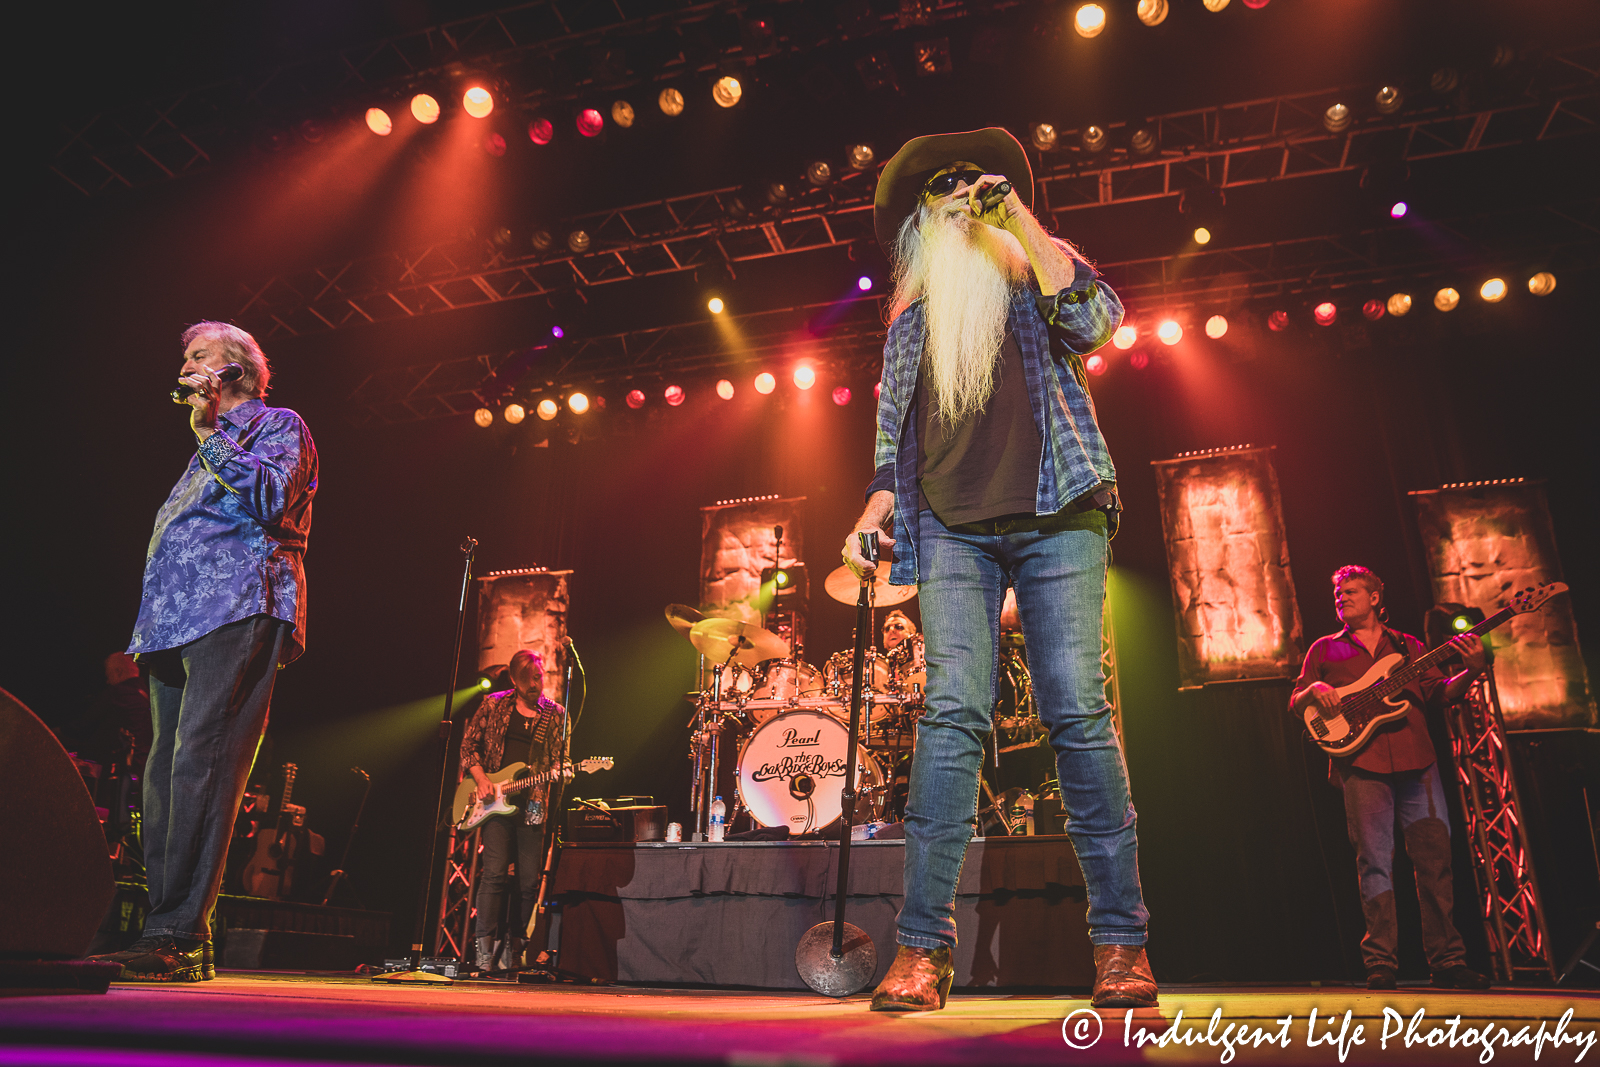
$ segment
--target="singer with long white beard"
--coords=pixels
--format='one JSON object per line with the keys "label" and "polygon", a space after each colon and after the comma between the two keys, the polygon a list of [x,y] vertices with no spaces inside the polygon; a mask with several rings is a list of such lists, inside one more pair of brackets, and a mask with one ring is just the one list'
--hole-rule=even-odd
{"label": "singer with long white beard", "polygon": [[143,981],[203,981],[215,976],[210,916],[219,895],[227,849],[252,762],[264,732],[277,671],[304,652],[306,636],[305,556],[319,461],[309,430],[297,412],[265,405],[272,369],[252,335],[232,325],[206,320],[187,329],[174,401],[184,406],[195,450],[156,519],[147,554],[140,608],[129,649],[148,672],[154,736],[144,770],[142,838],[150,904],[141,937],[125,950],[95,958],[122,964],[121,979]]}
{"label": "singer with long white beard", "polygon": [[1100,652],[1108,544],[1120,516],[1115,473],[1087,388],[1082,357],[1108,341],[1123,317],[1119,299],[1072,246],[1049,235],[1029,211],[1033,182],[1026,154],[1010,133],[991,129],[914,138],[885,166],[876,191],[874,225],[895,265],[895,282],[880,390],[875,466],[864,513],[844,543],[843,560],[861,577],[877,569],[862,553],[860,533],[873,532],[893,554],[889,583],[918,585],[925,638],[926,711],[919,720],[906,813],[904,904],[897,920],[897,954],[872,1000],[873,1011],[927,1010],[943,1007],[953,978],[955,884],[976,823],[980,767],[995,705],[999,618],[1008,589],[1014,590],[1032,674],[1036,706],[1054,749],[1070,836],[1085,876],[1096,1007],[1143,1007],[1157,1004],[1157,989],[1144,948],[1149,920],[1139,880],[1135,819],[1124,759],[1105,697]]}

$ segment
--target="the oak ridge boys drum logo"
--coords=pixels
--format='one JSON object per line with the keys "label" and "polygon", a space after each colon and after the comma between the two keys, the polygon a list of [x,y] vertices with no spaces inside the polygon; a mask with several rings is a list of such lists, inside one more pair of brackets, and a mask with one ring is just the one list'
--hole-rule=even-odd
{"label": "the oak ridge boys drum logo", "polygon": [[802,753],[792,756],[785,756],[773,763],[763,763],[751,773],[752,781],[759,782],[798,775],[807,775],[813,778],[843,777],[847,764],[843,758],[831,759],[821,753]]}

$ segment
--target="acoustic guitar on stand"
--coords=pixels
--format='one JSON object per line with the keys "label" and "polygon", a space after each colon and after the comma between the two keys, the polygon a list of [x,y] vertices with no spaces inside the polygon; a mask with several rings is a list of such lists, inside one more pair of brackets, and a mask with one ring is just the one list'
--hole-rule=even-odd
{"label": "acoustic guitar on stand", "polygon": [[[1340,701],[1333,709],[1312,705],[1303,710],[1305,726],[1312,739],[1329,755],[1348,756],[1362,749],[1380,725],[1405,717],[1411,704],[1403,690],[1429,669],[1457,652],[1447,643],[1409,661],[1399,653],[1391,653],[1378,660],[1358,681],[1335,689]],[[1507,606],[1459,635],[1482,636],[1515,616],[1537,610],[1551,597],[1568,590],[1566,583],[1550,582],[1515,593]]]}
{"label": "acoustic guitar on stand", "polygon": [[[492,816],[516,814],[517,806],[505,799],[508,795],[523,792],[561,777],[562,771],[558,768],[547,772],[521,775],[526,769],[526,763],[515,762],[487,776],[495,787],[492,793],[480,800],[473,800],[477,782],[471,777],[464,778],[459,785],[452,803],[452,820],[458,832],[470,831]],[[611,769],[615,763],[613,757],[592,757],[574,764],[576,772],[585,773]]]}

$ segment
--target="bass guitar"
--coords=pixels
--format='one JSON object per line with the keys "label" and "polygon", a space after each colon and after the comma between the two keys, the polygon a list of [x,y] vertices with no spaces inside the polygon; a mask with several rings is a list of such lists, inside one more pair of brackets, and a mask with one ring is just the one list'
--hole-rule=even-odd
{"label": "bass guitar", "polygon": [[[471,831],[491,816],[516,814],[517,806],[505,799],[510,795],[526,791],[562,776],[561,769],[525,775],[527,765],[517,761],[487,776],[495,788],[493,792],[480,800],[474,800],[476,780],[469,776],[460,782],[452,803],[452,820],[458,832]],[[574,764],[576,772],[585,773],[611,769],[615,763],[613,757],[592,757]]]}
{"label": "bass guitar", "polygon": [[297,771],[297,764],[287,762],[283,767],[284,787],[279,806],[276,826],[271,829],[260,827],[255,834],[255,850],[243,872],[241,880],[245,894],[270,899],[284,899],[291,893],[298,841],[297,827],[303,819],[305,808],[291,803]]}
{"label": "bass guitar", "polygon": [[[1330,755],[1349,756],[1362,749],[1379,726],[1406,716],[1410,703],[1403,690],[1433,666],[1457,652],[1447,643],[1407,662],[1401,653],[1391,653],[1378,660],[1359,680],[1335,689],[1340,701],[1333,709],[1313,704],[1302,711],[1307,731],[1313,740]],[[1548,598],[1567,591],[1568,585],[1554,581],[1513,594],[1508,605],[1464,632],[1460,636],[1482,636],[1517,615],[1537,610]]]}

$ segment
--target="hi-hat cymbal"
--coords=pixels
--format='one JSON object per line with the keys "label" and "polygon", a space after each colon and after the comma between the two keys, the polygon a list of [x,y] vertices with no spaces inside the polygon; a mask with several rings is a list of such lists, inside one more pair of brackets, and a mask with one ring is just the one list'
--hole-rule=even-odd
{"label": "hi-hat cymbal", "polygon": [[690,641],[698,651],[714,662],[720,663],[728,659],[730,653],[737,649],[732,662],[752,668],[765,660],[786,658],[789,654],[789,647],[786,641],[762,627],[723,618],[707,618],[693,625],[689,634]]}
{"label": "hi-hat cymbal", "polygon": [[[887,564],[880,564],[874,574],[874,603],[880,607],[893,606],[917,597],[917,588],[913,585],[889,585]],[[830,597],[844,604],[854,605],[857,600],[861,582],[847,566],[841,566],[828,575],[825,581],[825,590]]]}
{"label": "hi-hat cymbal", "polygon": [[682,635],[687,638],[694,624],[701,621],[706,617],[699,611],[686,605],[678,604],[669,604],[665,610],[666,620]]}

